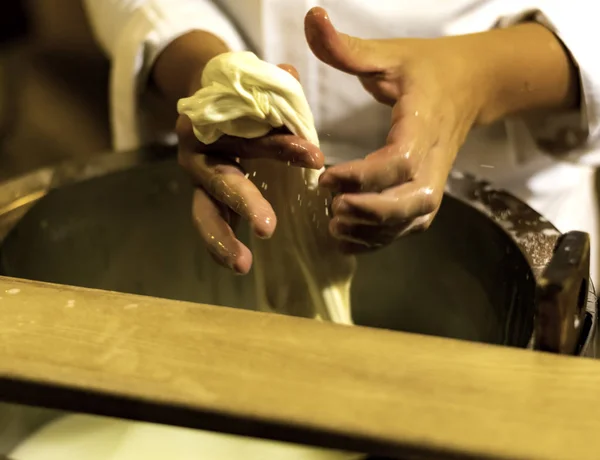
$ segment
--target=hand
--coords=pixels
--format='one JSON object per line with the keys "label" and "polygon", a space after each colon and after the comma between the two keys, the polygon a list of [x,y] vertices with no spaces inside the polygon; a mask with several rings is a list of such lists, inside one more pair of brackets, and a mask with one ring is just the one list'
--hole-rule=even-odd
{"label": "hand", "polygon": [[442,44],[433,40],[404,39],[390,40],[363,40],[336,32],[323,8],[314,8],[307,15],[305,23],[306,37],[313,52],[319,59],[337,69],[358,77],[366,90],[379,102],[393,106],[390,130],[385,146],[361,159],[330,167],[321,177],[320,184],[338,193],[332,204],[333,218],[330,224],[330,232],[341,241],[342,249],[351,252],[356,252],[387,245],[399,237],[414,231],[428,228],[441,204],[446,180],[457,152],[474,121],[478,111],[479,99],[464,84],[464,63]]}
{"label": "hand", "polygon": [[341,243],[342,249],[349,252],[358,252],[386,245],[403,235],[429,227],[441,204],[446,181],[458,151],[471,128],[476,123],[487,124],[511,114],[526,110],[570,107],[576,99],[577,78],[566,52],[554,35],[543,26],[533,23],[516,26],[508,29],[461,36],[430,39],[363,40],[337,32],[323,9],[314,7],[305,18],[305,31],[309,47],[321,61],[341,71],[357,76],[366,90],[379,102],[392,106],[391,128],[384,146],[362,159],[331,167],[321,177],[321,185],[339,193],[332,205],[333,217],[329,230]]}
{"label": "hand", "polygon": [[[324,165],[323,155],[317,147],[305,140],[281,130],[274,131],[265,137],[254,139],[244,139],[225,136],[215,143],[208,145],[200,143],[194,135],[191,122],[188,117],[182,115],[178,118],[176,129],[179,140],[179,162],[190,174],[195,185],[192,214],[194,222],[216,261],[240,274],[245,274],[251,269],[252,255],[249,249],[236,238],[234,231],[236,221],[240,217],[248,220],[253,231],[259,238],[268,238],[272,235],[276,225],[276,217],[271,206],[251,180],[247,178],[238,161],[244,159],[264,158],[288,163],[294,166],[319,169]],[[297,78],[297,72],[292,66],[282,65],[281,67],[290,72]],[[192,89],[191,93],[195,92],[197,87]]]}

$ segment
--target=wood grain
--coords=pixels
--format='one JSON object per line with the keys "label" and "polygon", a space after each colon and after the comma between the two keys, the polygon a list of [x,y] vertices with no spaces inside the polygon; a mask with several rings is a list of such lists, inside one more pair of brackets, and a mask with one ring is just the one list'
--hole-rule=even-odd
{"label": "wood grain", "polygon": [[307,320],[216,307],[0,278],[0,397],[4,400],[227,432],[387,455],[521,459],[596,459],[600,457],[600,363],[590,360],[379,330],[323,324]]}

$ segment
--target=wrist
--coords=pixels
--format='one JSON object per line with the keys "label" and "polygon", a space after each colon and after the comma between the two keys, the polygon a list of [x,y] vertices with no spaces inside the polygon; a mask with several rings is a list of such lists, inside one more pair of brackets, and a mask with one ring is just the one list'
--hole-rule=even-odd
{"label": "wrist", "polygon": [[460,37],[462,51],[471,56],[471,81],[480,102],[475,124],[490,124],[514,114],[543,110],[548,111],[568,110],[576,108],[579,102],[579,77],[578,72],[569,55],[560,41],[551,31],[542,25],[533,22],[522,24],[508,28]]}
{"label": "wrist", "polygon": [[195,92],[200,86],[202,72],[208,61],[218,55],[229,51],[227,45],[218,37],[208,32],[198,30],[194,30],[179,37],[169,44],[158,57],[153,67],[151,75],[154,82],[162,94],[172,101],[176,101],[182,97],[186,97]]}

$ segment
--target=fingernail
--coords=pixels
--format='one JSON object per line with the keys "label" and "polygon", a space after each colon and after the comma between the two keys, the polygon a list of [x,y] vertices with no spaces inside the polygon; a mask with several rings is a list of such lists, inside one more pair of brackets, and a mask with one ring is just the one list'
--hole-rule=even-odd
{"label": "fingernail", "polygon": [[268,239],[272,236],[274,229],[274,219],[270,217],[266,217],[261,219],[258,223],[251,224],[251,228],[256,236],[261,239]]}
{"label": "fingernail", "polygon": [[257,238],[265,240],[270,238],[271,236],[271,234],[258,227],[254,226],[252,226],[253,233],[254,233]]}
{"label": "fingernail", "polygon": [[310,160],[309,163],[309,167],[313,169],[320,169],[323,165],[323,161],[320,152],[314,152],[307,155]]}
{"label": "fingernail", "polygon": [[290,160],[291,164],[298,164],[310,169],[319,169],[323,163],[322,153],[308,148],[307,146],[302,143],[292,141],[286,147],[286,152],[282,148],[279,153],[281,157],[285,154]]}
{"label": "fingernail", "polygon": [[236,252],[237,253],[230,252],[224,260],[224,262],[232,272],[236,275],[242,276],[246,274],[248,270],[244,270],[244,264],[240,254]]}

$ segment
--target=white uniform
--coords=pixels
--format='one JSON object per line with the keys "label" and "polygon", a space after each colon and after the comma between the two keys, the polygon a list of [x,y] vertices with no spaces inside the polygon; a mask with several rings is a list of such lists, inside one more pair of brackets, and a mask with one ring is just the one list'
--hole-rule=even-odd
{"label": "white uniform", "polygon": [[344,32],[366,38],[415,36],[426,37],[482,31],[498,25],[508,25],[535,11],[535,18],[557,32],[581,69],[583,101],[582,111],[567,117],[548,119],[544,130],[556,133],[575,131],[588,132],[586,145],[559,159],[545,155],[536,147],[535,138],[539,133],[516,121],[473,131],[458,157],[455,167],[486,179],[518,196],[550,220],[562,231],[577,229],[589,232],[593,238],[592,271],[597,282],[596,240],[597,209],[593,167],[600,161],[600,62],[595,53],[600,39],[600,29],[594,21],[594,2],[587,0],[536,0],[220,0],[86,0],[86,6],[97,37],[113,61],[111,88],[112,122],[115,149],[128,149],[148,140],[139,121],[139,98],[154,60],[164,47],[177,37],[193,29],[207,30],[223,38],[233,50],[252,49],[264,59],[274,63],[291,63],[297,67],[314,114],[323,149],[330,163],[360,157],[383,144],[389,125],[390,109],[374,102],[354,77],[345,75],[318,62],[307,47],[303,30],[303,17],[310,7],[321,6],[328,10],[335,25]]}

